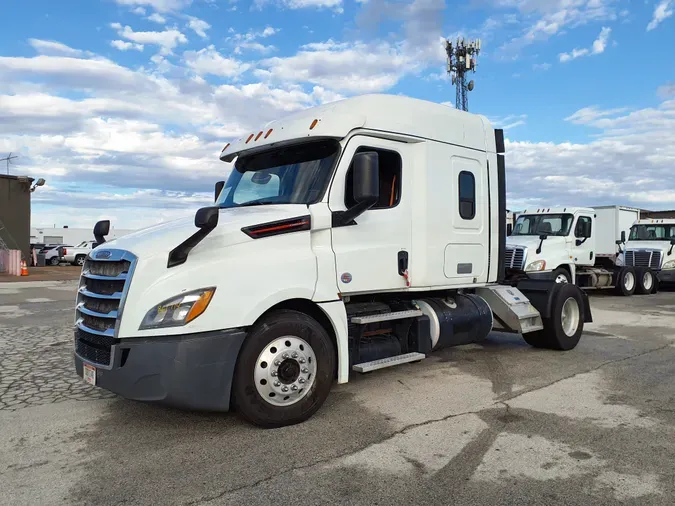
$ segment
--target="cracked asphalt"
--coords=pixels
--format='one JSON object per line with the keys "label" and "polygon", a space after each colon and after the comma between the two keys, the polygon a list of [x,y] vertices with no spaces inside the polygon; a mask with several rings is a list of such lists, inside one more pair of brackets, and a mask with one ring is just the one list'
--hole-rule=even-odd
{"label": "cracked asphalt", "polygon": [[324,407],[306,424],[264,431],[247,425],[233,415],[192,413],[127,401],[83,383],[73,370],[71,358],[74,282],[53,283],[0,285],[0,504],[24,505],[77,504],[192,505],[347,504],[352,505],[473,504],[620,504],[659,505],[675,503],[675,292],[662,292],[654,296],[625,298],[596,294],[590,296],[595,318],[575,350],[565,353],[531,349],[517,335],[493,334],[486,343],[441,351],[420,362],[356,377],[347,385],[336,385]]}

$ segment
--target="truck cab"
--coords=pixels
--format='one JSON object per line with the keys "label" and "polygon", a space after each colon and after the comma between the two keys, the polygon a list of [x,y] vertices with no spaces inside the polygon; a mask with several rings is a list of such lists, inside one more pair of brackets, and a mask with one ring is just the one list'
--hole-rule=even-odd
{"label": "truck cab", "polygon": [[506,268],[513,273],[522,272],[533,278],[552,279],[559,283],[575,283],[577,268],[595,266],[595,212],[593,208],[573,207],[543,208],[531,209],[521,212],[516,221],[512,233],[507,239],[506,254]]}
{"label": "truck cab", "polygon": [[633,224],[627,239],[624,243],[624,248],[618,260],[623,265],[638,267],[648,267],[658,273],[658,280],[663,283],[675,283],[675,219],[640,219]]}
{"label": "truck cab", "polygon": [[193,219],[177,219],[106,242],[110,222],[98,222],[93,232],[98,244],[86,257],[77,294],[74,345],[75,371],[87,382],[131,399],[210,411],[237,410],[246,420],[266,428],[303,422],[321,407],[334,381],[345,383],[355,374],[422,361],[429,354],[442,348],[483,341],[493,329],[521,334],[532,347],[564,351],[575,347],[592,316],[586,295],[575,286],[529,280],[515,284],[505,283],[506,175],[503,132],[492,127],[487,118],[431,102],[391,95],[365,95],[307,109],[270,123],[226,145],[220,155],[229,178],[215,183],[213,204],[197,210]]}

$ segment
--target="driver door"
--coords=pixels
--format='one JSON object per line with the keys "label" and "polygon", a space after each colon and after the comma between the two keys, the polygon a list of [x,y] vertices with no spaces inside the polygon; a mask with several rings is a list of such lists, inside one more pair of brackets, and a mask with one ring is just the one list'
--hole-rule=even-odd
{"label": "driver door", "polygon": [[374,206],[356,218],[354,225],[332,227],[332,245],[336,263],[337,281],[340,292],[345,294],[374,292],[407,288],[406,279],[399,272],[399,267],[404,268],[407,260],[408,268],[412,263],[411,239],[412,231],[411,200],[412,155],[410,156],[411,145],[399,142],[362,136],[353,136],[346,146],[337,169],[329,195],[329,207],[332,212],[345,210],[353,205],[353,179],[352,160],[356,152],[373,151],[378,152],[379,168],[379,200]]}

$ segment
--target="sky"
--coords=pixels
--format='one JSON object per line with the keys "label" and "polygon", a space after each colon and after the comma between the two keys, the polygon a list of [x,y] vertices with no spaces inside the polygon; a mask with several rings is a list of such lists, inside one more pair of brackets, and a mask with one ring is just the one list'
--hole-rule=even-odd
{"label": "sky", "polygon": [[110,219],[115,228],[139,228],[192,213],[213,201],[213,183],[227,177],[231,167],[217,158],[227,141],[258,129],[266,122],[301,109],[363,93],[400,94],[453,105],[455,93],[445,69],[444,38],[481,38],[482,44],[468,110],[487,116],[495,126],[506,129],[507,206],[513,210],[533,206],[622,204],[651,209],[675,209],[675,0],[466,0],[460,3],[441,0],[114,0],[3,0],[3,28],[0,32],[0,158],[14,154],[8,173],[45,178],[46,184],[33,192],[33,226],[91,227],[99,219]]}

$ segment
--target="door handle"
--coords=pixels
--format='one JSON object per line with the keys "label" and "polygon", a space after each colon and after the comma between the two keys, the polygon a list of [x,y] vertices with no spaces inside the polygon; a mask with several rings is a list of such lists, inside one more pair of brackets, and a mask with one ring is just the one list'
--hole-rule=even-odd
{"label": "door handle", "polygon": [[402,250],[398,252],[398,275],[405,276],[408,269],[408,258],[409,256],[407,251]]}

